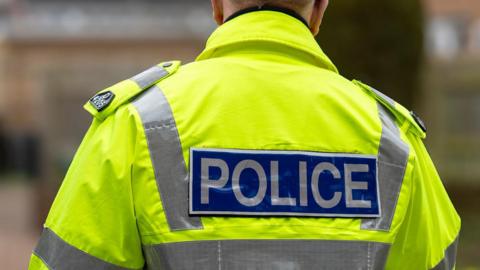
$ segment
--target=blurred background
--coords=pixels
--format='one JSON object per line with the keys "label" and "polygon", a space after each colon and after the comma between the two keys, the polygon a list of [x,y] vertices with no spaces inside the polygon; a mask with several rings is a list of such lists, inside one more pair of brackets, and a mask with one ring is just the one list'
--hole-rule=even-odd
{"label": "blurred background", "polygon": [[[34,247],[50,205],[66,170],[90,122],[90,117],[81,107],[94,93],[160,62],[175,59],[191,62],[202,49],[209,34],[215,29],[208,0],[0,0],[0,263],[2,269],[26,269],[30,253]],[[388,94],[407,107],[415,110],[427,123],[429,130],[426,142],[450,195],[463,219],[463,226],[458,253],[457,269],[480,269],[480,198],[480,2],[476,0],[405,0],[401,1],[363,0],[359,1],[332,1],[318,40],[322,47],[345,76],[361,80]]]}

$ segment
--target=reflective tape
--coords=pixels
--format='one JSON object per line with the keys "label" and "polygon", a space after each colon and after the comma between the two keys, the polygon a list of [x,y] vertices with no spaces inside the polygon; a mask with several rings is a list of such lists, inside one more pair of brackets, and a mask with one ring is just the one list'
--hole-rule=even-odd
{"label": "reflective tape", "polygon": [[375,93],[378,96],[384,101],[388,103],[393,108],[395,108],[395,101],[386,95],[379,91],[371,87],[371,88]]}
{"label": "reflective tape", "polygon": [[450,270],[454,269],[456,262],[456,257],[458,242],[458,236],[457,239],[446,249],[444,258],[431,270]]}
{"label": "reflective tape", "polygon": [[379,104],[378,108],[380,117],[382,124],[382,132],[379,149],[378,158],[378,170],[381,212],[383,214],[379,217],[374,219],[363,219],[361,228],[365,230],[379,230],[386,231],[390,230],[391,224],[394,216],[408,161],[409,153],[409,146],[400,138],[400,131],[395,122],[394,117],[383,105]]}
{"label": "reflective tape", "polygon": [[113,270],[126,270],[129,268],[125,268],[108,263],[70,245],[63,240],[48,228],[45,228],[38,244],[33,253],[39,258],[40,258],[47,267],[52,270],[60,270],[64,269],[75,270],[96,269]]}
{"label": "reflective tape", "polygon": [[176,269],[188,270],[192,269],[201,270],[223,269],[228,270],[246,269],[277,270],[326,269],[383,269],[387,259],[390,245],[382,243],[354,241],[305,240],[225,240],[223,241],[207,241],[174,243],[150,246],[145,246],[144,251],[146,262],[146,269],[161,269],[165,270]]}
{"label": "reflective tape", "polygon": [[137,83],[141,89],[145,89],[153,85],[158,81],[169,74],[168,71],[159,66],[154,66],[143,72],[137,75],[130,79]]}
{"label": "reflective tape", "polygon": [[160,194],[163,208],[171,231],[195,229],[202,229],[203,227],[199,217],[190,217],[188,211],[188,175],[186,165],[184,161],[181,144],[172,111],[168,102],[162,92],[158,87],[154,86],[142,94],[133,104],[139,113],[143,123],[156,179],[157,184]]}

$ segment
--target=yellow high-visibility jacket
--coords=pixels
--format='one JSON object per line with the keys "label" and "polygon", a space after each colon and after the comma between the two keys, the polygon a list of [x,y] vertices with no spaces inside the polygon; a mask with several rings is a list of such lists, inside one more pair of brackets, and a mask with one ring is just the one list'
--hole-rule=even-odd
{"label": "yellow high-visibility jacket", "polygon": [[[220,26],[209,39],[206,48],[195,62],[182,66],[177,62],[163,63],[101,92],[84,106],[95,118],[73,161],[46,220],[42,236],[31,258],[29,270],[93,269],[226,269],[454,269],[460,221],[422,141],[425,136],[424,126],[401,105],[365,84],[344,79],[318,45],[307,27],[294,17],[275,11],[259,11],[242,15]],[[310,170],[312,184],[304,189],[312,194],[302,200],[288,193],[294,190],[278,179],[289,159],[300,163],[300,176]],[[363,174],[361,165],[348,168],[345,159],[370,163],[371,174]],[[282,158],[281,164],[270,161],[268,169],[260,160],[268,159],[270,155]],[[202,173],[193,154],[216,157],[202,160]],[[311,169],[306,163],[324,159],[322,166]],[[357,179],[361,176],[373,180],[368,187]],[[252,186],[256,194],[241,193]],[[249,156],[235,166],[232,160]],[[247,178],[256,173],[256,177],[251,184]],[[374,198],[366,204],[363,195]],[[302,180],[290,175],[294,183]],[[274,184],[281,194],[274,194]],[[223,201],[221,195],[233,200]]]}

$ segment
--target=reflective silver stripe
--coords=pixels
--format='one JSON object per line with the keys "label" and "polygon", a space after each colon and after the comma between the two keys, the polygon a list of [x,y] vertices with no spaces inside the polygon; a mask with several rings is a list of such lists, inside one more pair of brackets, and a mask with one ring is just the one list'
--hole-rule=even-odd
{"label": "reflective silver stripe", "polygon": [[42,260],[47,267],[51,270],[61,270],[65,269],[74,270],[97,269],[114,270],[121,270],[128,269],[111,264],[90,255],[68,244],[48,228],[45,228],[38,244],[34,252],[35,255]]}
{"label": "reflective silver stripe", "polygon": [[207,270],[218,269],[233,270],[248,269],[271,270],[336,269],[383,269],[387,259],[390,245],[376,242],[344,241],[310,240],[225,240],[221,241],[209,241],[174,243],[143,247],[146,260],[146,269],[153,269],[174,270],[178,269],[187,270],[193,269],[198,270]]}
{"label": "reflective silver stripe", "polygon": [[386,231],[390,230],[403,180],[408,162],[409,152],[409,148],[407,144],[401,140],[399,128],[395,125],[394,116],[384,106],[379,104],[378,108],[380,117],[382,124],[382,134],[380,142],[378,157],[378,166],[379,190],[382,214],[381,217],[373,219],[363,219],[361,228],[367,230],[379,230]]}
{"label": "reflective silver stripe", "polygon": [[135,81],[139,86],[140,88],[144,89],[153,85],[158,81],[169,74],[168,71],[159,66],[155,66],[131,78],[131,80]]}
{"label": "reflective silver stripe", "polygon": [[458,242],[458,236],[457,239],[446,249],[444,258],[431,270],[453,270],[456,263],[456,257]]}
{"label": "reflective silver stripe", "polygon": [[202,229],[203,227],[199,217],[190,217],[188,211],[188,175],[186,165],[184,161],[181,144],[173,115],[169,104],[162,92],[158,87],[154,86],[146,91],[133,103],[139,113],[143,123],[145,131],[155,175],[157,184],[160,194],[163,207],[171,231],[195,229]]}
{"label": "reflective silver stripe", "polygon": [[394,109],[395,107],[395,101],[386,95],[381,92],[377,90],[372,87],[370,87],[375,93],[378,96],[383,100],[393,107]]}

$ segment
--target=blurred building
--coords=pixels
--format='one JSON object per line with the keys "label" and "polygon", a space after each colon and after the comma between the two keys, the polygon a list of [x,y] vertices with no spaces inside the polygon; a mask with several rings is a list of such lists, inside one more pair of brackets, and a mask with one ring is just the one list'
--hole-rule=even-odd
{"label": "blurred building", "polygon": [[[90,116],[82,110],[82,105],[96,92],[161,61],[175,59],[190,61],[203,49],[205,39],[214,28],[208,1],[188,0],[167,1],[163,0],[0,0],[0,171],[6,166],[41,179],[55,190],[89,124]],[[429,125],[429,141],[434,159],[445,179],[451,181],[480,182],[480,144],[480,75],[480,2],[476,0],[424,0],[426,13],[426,49],[428,57],[428,66],[424,93],[417,97],[423,108],[421,114]]]}
{"label": "blurred building", "polygon": [[[15,171],[25,172],[32,178],[42,179],[43,187],[50,187],[55,191],[92,118],[82,109],[83,104],[96,92],[160,62],[175,59],[187,61],[193,60],[203,47],[205,39],[214,28],[208,1],[182,0],[171,1],[151,0],[0,0],[0,139],[6,147],[7,160]],[[43,194],[48,198],[52,197],[48,189]]]}
{"label": "blurred building", "polygon": [[455,1],[441,0],[425,0],[426,11],[429,19],[427,27],[428,51],[433,56],[445,59],[450,59],[458,57],[460,55],[474,55],[478,57],[480,54],[480,2],[475,0],[459,0]]}
{"label": "blurred building", "polygon": [[426,33],[426,49],[428,57],[427,66],[427,75],[424,94],[422,98],[424,113],[429,122],[431,138],[429,142],[431,146],[433,157],[438,165],[442,176],[452,184],[480,184],[480,130],[480,2],[476,0],[459,0],[455,1],[443,0],[425,0],[427,18]]}
{"label": "blurred building", "polygon": [[[0,249],[4,269],[20,269],[24,267],[9,265],[9,260],[15,265],[20,261],[26,262],[37,236],[32,237],[24,232],[30,229],[32,217],[35,213],[37,226],[43,221],[51,200],[91,119],[81,107],[94,93],[112,84],[129,77],[161,61],[176,59],[186,61],[192,60],[202,50],[206,38],[214,28],[208,0],[0,0],[0,174],[6,170],[28,173],[29,178],[38,180],[34,193],[17,186],[0,193],[0,200]],[[426,51],[427,55],[424,91],[416,97],[423,109],[420,114],[428,122],[430,150],[442,176],[449,183],[480,184],[480,60],[480,0],[419,0],[425,3]],[[472,258],[477,259],[477,243],[472,245]],[[31,205],[39,208],[30,210]],[[17,259],[19,253],[24,259]]]}

